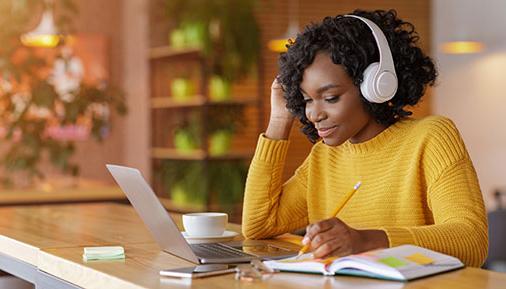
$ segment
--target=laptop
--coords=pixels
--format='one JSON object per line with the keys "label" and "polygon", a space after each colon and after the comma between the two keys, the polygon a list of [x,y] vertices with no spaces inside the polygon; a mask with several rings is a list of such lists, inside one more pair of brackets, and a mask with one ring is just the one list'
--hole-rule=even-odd
{"label": "laptop", "polygon": [[171,254],[189,261],[196,264],[224,264],[248,262],[254,259],[276,259],[296,255],[296,252],[281,248],[277,248],[273,251],[273,247],[266,248],[264,253],[262,250],[256,250],[254,255],[245,252],[238,247],[221,243],[189,244],[179,230],[177,226],[139,170],[129,167],[107,164],[107,168],[147,227],[162,250]]}

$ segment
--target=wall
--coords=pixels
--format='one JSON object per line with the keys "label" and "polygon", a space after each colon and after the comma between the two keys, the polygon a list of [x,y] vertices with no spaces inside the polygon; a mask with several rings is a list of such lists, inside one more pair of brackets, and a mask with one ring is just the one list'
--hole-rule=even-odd
{"label": "wall", "polygon": [[[503,103],[506,99],[506,93],[504,86],[506,71],[506,21],[504,15],[506,8],[506,1],[498,0],[485,0],[476,5],[476,1],[470,0],[446,0],[444,1],[433,1],[433,48],[440,72],[438,84],[434,90],[433,105],[434,113],[448,116],[455,122],[462,135],[474,164],[480,181],[482,192],[489,209],[494,208],[492,193],[496,187],[506,187],[506,131],[504,127],[506,120],[506,115]],[[453,55],[443,54],[440,49],[440,44],[456,35],[480,40],[485,43],[486,48],[482,53],[467,55]]]}
{"label": "wall", "polygon": [[109,42],[109,63],[111,84],[121,88],[125,94],[126,101],[129,111],[125,117],[113,116],[112,132],[102,144],[91,140],[78,143],[77,152],[74,158],[79,164],[81,168],[81,177],[113,182],[105,167],[105,163],[112,163],[123,164],[139,168],[146,177],[150,178],[149,154],[149,114],[147,98],[148,88],[148,75],[146,58],[148,45],[148,0],[130,0],[126,1],[116,0],[103,1],[99,0],[77,0],[79,14],[74,20],[75,30],[81,33],[99,33],[105,35]]}
{"label": "wall", "polygon": [[123,57],[122,61],[123,75],[122,87],[126,94],[128,107],[130,108],[129,113],[125,119],[125,123],[123,135],[123,146],[124,150],[123,163],[126,165],[135,167],[142,171],[145,177],[149,180],[151,177],[151,168],[149,160],[150,134],[150,121],[148,95],[149,72],[147,58],[149,46],[149,28],[148,24],[149,18],[149,5],[148,0],[129,0],[123,2],[121,30],[122,34]]}
{"label": "wall", "polygon": [[[123,0],[111,0],[107,1],[95,0],[77,0],[76,3],[78,7],[78,12],[77,17],[73,20],[75,30],[80,33],[97,33],[107,36],[109,43],[109,56],[110,80],[113,85],[120,86],[123,78],[123,70],[122,63],[123,59],[121,27],[122,11]],[[98,143],[92,140],[79,142],[77,146],[77,152],[73,159],[81,166],[81,176],[85,178],[91,178],[106,181],[112,181],[106,169],[104,164],[109,163],[120,163],[123,159],[124,150],[123,146],[124,130],[124,119],[114,116],[113,123],[112,132],[103,143]]]}

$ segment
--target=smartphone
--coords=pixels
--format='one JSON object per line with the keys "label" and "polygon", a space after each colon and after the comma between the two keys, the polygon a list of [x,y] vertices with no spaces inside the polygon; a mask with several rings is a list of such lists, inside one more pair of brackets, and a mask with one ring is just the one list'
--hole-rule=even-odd
{"label": "smartphone", "polygon": [[190,278],[198,278],[224,274],[236,272],[236,265],[218,264],[207,264],[205,265],[200,265],[192,267],[188,267],[172,269],[166,269],[160,271],[160,275],[169,277]]}

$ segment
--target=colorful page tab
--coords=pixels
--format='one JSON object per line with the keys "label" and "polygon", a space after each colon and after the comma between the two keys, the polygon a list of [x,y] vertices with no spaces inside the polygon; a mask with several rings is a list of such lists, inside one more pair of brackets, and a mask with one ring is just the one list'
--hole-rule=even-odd
{"label": "colorful page tab", "polygon": [[395,257],[391,256],[383,258],[382,258],[377,261],[380,262],[388,266],[395,268],[401,267],[407,265],[407,263]]}
{"label": "colorful page tab", "polygon": [[427,256],[421,253],[415,253],[411,255],[410,255],[404,258],[406,259],[416,263],[420,265],[426,265],[431,264],[435,261],[434,260]]}

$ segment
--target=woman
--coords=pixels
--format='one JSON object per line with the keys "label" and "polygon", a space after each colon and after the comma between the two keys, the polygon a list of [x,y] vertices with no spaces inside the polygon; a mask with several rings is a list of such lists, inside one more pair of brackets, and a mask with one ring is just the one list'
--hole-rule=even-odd
{"label": "woman", "polygon": [[[411,113],[405,108],[419,103],[427,85],[434,84],[436,73],[433,62],[416,45],[418,37],[412,25],[399,19],[394,10],[369,12],[356,10],[351,16],[326,17],[321,23],[308,26],[280,57],[280,72],[271,88],[271,115],[267,130],[259,139],[255,155],[251,163],[246,186],[243,217],[243,234],[250,239],[267,238],[307,226],[303,243],[308,244],[316,257],[339,256],[404,244],[413,244],[458,257],[468,266],[480,266],[486,257],[488,243],[486,215],[476,173],[458,130],[448,118],[432,116],[417,120],[410,118]],[[302,130],[314,145],[307,158],[286,183],[280,182],[287,153],[289,133],[295,117],[302,123]],[[386,76],[378,86],[369,85],[371,64],[380,61],[380,67],[388,64],[389,47],[393,61],[391,69],[385,68]],[[360,180],[362,185],[336,217],[330,216],[337,203]],[[372,21],[382,30],[375,34],[379,39],[382,33],[389,44],[377,42],[367,18]],[[384,91],[370,95],[371,86]]]}

